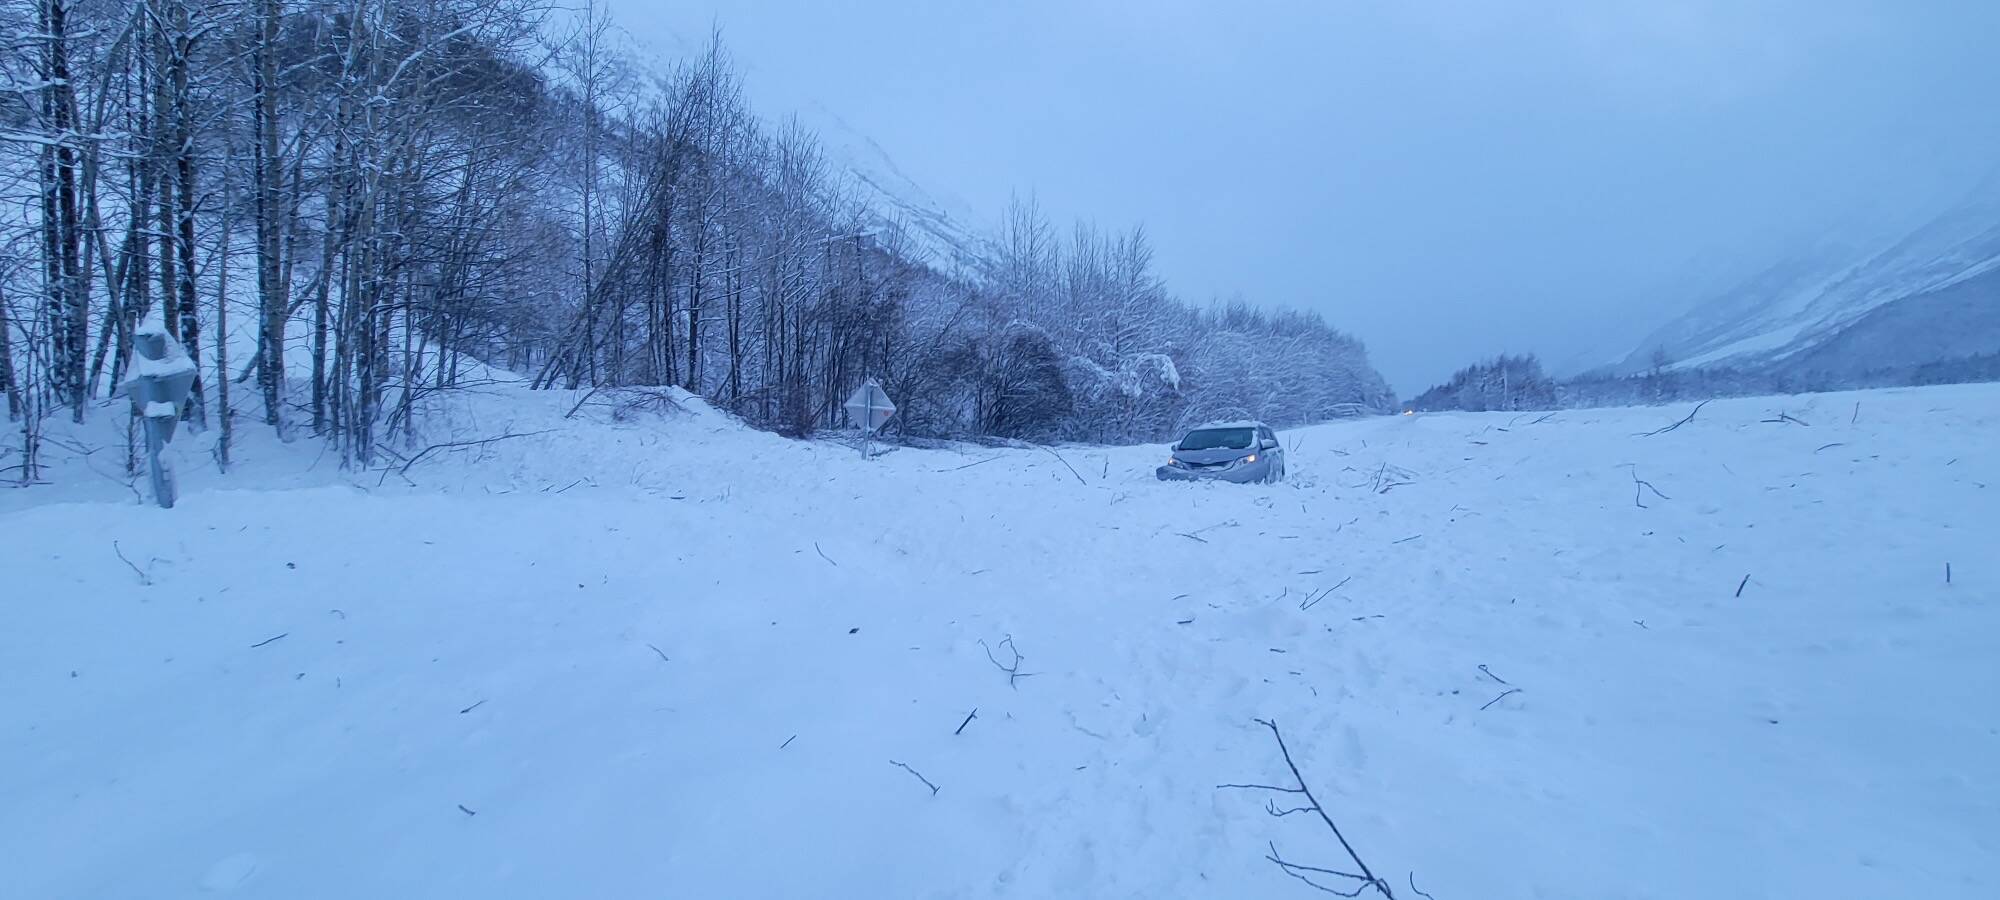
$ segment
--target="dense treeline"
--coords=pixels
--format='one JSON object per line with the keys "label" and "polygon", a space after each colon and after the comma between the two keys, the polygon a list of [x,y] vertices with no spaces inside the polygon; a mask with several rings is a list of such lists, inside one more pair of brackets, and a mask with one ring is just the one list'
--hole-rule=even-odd
{"label": "dense treeline", "polygon": [[1116,440],[1160,437],[1196,419],[1252,414],[1283,425],[1323,417],[1342,403],[1384,408],[1391,396],[1358,343],[1309,314],[1264,314],[1239,304],[1203,311],[1176,302],[1157,279],[1144,235],[1079,227],[1064,241],[1029,201],[1012,210],[991,260],[972,268],[935,266],[908,233],[858,201],[812,135],[794,126],[768,127],[746,106],[737,73],[718,44],[664,76],[649,76],[611,50],[606,20],[590,5],[557,26],[526,0],[258,0],[214,5],[178,0],[0,0],[0,82],[0,386],[20,433],[7,468],[34,481],[44,421],[110,412],[140,317],[157,311],[204,371],[182,414],[190,429],[218,427],[217,460],[227,466],[233,420],[255,418],[288,438],[309,432],[331,442],[345,463],[364,466],[417,440],[427,401],[497,366],[558,389],[679,385],[760,425],[799,435],[838,424],[839,401],[865,377],[880,378],[905,407],[897,426],[921,436]]}

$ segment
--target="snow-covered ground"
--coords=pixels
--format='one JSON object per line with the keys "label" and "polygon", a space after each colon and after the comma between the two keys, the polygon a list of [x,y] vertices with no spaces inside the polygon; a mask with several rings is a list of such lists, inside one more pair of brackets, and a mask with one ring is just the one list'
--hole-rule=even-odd
{"label": "snow-covered ground", "polygon": [[1290,431],[1292,482],[1271,487],[1155,483],[1160,448],[896,451],[869,462],[839,444],[786,442],[704,410],[614,422],[597,406],[564,420],[574,397],[495,388],[431,439],[548,431],[422,459],[406,475],[339,473],[313,443],[250,443],[236,476],[184,458],[181,506],[169,512],[135,504],[111,451],[50,450],[64,484],[0,494],[0,896],[28,898],[685,897],[1320,897],[1264,858],[1350,869],[1334,837],[1310,815],[1271,816],[1297,798],[1217,784],[1291,782],[1264,718],[1277,721],[1309,785],[1362,857],[1403,898],[1514,898],[1996,898],[2000,887],[2000,385],[1711,402],[1683,428],[1647,437],[1689,407],[1382,418]]}

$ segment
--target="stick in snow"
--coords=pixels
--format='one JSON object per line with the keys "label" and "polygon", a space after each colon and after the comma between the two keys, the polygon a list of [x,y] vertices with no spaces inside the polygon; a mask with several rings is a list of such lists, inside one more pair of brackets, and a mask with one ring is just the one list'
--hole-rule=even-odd
{"label": "stick in snow", "polygon": [[486,701],[484,698],[467,707],[459,711],[460,715],[468,714],[483,705]]}
{"label": "stick in snow", "polygon": [[1637,436],[1654,436],[1670,432],[1693,421],[1699,411],[1711,401],[1705,400],[1696,405],[1692,411],[1684,418],[1672,424],[1651,432],[1642,433]]}
{"label": "stick in snow", "polygon": [[1751,576],[1747,573],[1743,578],[1735,592],[1735,597],[1740,598]]}
{"label": "stick in snow", "polygon": [[794,734],[781,744],[780,749],[784,749],[797,738],[798,735]]}
{"label": "stick in snow", "polygon": [[902,768],[907,771],[919,780],[926,786],[930,788],[933,797],[940,791],[939,787],[931,782],[913,768],[904,763],[893,760],[889,760],[890,764]]}
{"label": "stick in snow", "polygon": [[954,736],[960,735],[968,724],[976,717],[977,707],[975,707],[961,723],[954,732]]}
{"label": "stick in snow", "polygon": [[839,564],[830,558],[820,547],[819,543],[814,541],[814,546],[817,553],[826,561],[837,568]]}
{"label": "stick in snow", "polygon": [[458,804],[457,808],[467,816],[475,816],[477,815],[476,811],[468,808],[462,804]]}
{"label": "stick in snow", "polygon": [[1487,664],[1480,664],[1477,668],[1486,675],[1504,686],[1511,686],[1511,684],[1490,671]]}
{"label": "stick in snow", "polygon": [[656,653],[663,662],[668,662],[670,661],[667,655],[658,647],[649,643],[645,644]]}
{"label": "stick in snow", "polygon": [[260,648],[271,643],[288,636],[288,633],[282,633],[250,646],[253,649]]}

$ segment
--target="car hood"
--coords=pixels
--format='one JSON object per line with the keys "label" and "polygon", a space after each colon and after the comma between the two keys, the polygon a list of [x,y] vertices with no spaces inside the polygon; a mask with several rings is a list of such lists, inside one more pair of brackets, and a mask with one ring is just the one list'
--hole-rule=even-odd
{"label": "car hood", "polygon": [[1236,449],[1218,448],[1220,449],[1174,451],[1172,456],[1185,462],[1200,464],[1211,464],[1236,460],[1249,455],[1255,451],[1248,449]]}

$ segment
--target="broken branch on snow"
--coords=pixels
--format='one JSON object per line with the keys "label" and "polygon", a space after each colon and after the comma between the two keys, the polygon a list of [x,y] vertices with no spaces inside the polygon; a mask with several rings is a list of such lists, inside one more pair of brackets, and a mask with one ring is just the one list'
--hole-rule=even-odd
{"label": "broken branch on snow", "polygon": [[[1267,800],[1267,812],[1278,817],[1301,811],[1314,812],[1335,837],[1359,871],[1359,874],[1326,868],[1299,864],[1284,860],[1272,842],[1267,858],[1287,874],[1326,892],[1348,897],[1357,897],[1371,888],[1390,900],[1395,897],[1387,882],[1375,876],[1333,821],[1323,805],[1311,792],[1290,753],[1274,720],[1255,719],[1254,721],[1270,730],[1295,781],[1295,787],[1255,784],[1222,784],[1218,788],[1261,790],[1302,795],[1308,804],[1297,809],[1282,811]],[[1345,879],[1354,883],[1352,891],[1330,887],[1312,879],[1316,875]]]}

